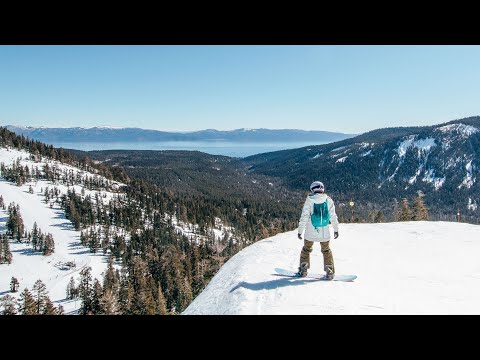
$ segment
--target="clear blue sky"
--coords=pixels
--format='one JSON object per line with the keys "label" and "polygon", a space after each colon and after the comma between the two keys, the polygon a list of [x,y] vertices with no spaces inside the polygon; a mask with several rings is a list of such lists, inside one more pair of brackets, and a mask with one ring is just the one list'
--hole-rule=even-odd
{"label": "clear blue sky", "polygon": [[0,125],[10,124],[53,127],[96,126],[134,127],[173,131],[185,131],[213,128],[224,130],[240,128],[290,128],[358,133],[382,127],[435,124],[467,116],[480,115],[480,46],[0,46]]}

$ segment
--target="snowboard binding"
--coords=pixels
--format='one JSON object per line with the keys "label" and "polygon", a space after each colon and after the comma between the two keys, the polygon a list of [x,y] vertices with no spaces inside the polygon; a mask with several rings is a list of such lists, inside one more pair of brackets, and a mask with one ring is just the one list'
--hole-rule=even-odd
{"label": "snowboard binding", "polygon": [[306,277],[308,272],[308,263],[306,262],[302,262],[300,265],[300,266],[297,273],[298,277]]}
{"label": "snowboard binding", "polygon": [[329,265],[328,265],[326,266],[325,267],[326,272],[325,279],[328,280],[333,280],[335,275],[333,266]]}

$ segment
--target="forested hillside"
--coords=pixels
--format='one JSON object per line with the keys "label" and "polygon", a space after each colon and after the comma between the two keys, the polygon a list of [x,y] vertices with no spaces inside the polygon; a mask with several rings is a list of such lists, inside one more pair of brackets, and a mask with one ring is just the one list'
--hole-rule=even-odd
{"label": "forested hillside", "polygon": [[[0,226],[3,253],[8,255],[2,265],[9,269],[2,278],[2,290],[6,289],[11,280],[7,275],[17,278],[16,272],[24,272],[34,261],[42,263],[47,284],[58,285],[56,271],[65,267],[44,262],[40,256],[61,257],[63,263],[83,264],[81,268],[73,267],[74,275],[65,290],[66,298],[54,299],[58,302],[79,300],[79,313],[152,314],[175,313],[184,309],[200,292],[226,259],[254,240],[211,214],[202,215],[206,210],[198,203],[182,210],[181,204],[164,188],[129,177],[121,168],[94,162],[16,135],[4,129],[0,129],[1,171],[2,199],[10,199],[3,204],[5,209],[4,226]],[[105,257],[103,279],[94,280],[88,260],[78,258],[86,253]],[[38,230],[54,229],[57,237],[52,248],[41,246],[43,255],[33,256],[38,250],[37,240],[41,236],[48,244],[50,240],[48,233],[40,236]],[[20,298],[7,298],[3,310],[12,308],[12,303],[19,301],[17,312],[26,312]],[[34,272],[25,278],[18,276],[21,286],[33,282]],[[18,227],[23,214],[28,226]],[[209,219],[204,221],[188,222],[189,218]],[[64,216],[69,223],[58,223]],[[58,232],[57,225],[69,232]],[[102,272],[97,264],[94,273]],[[42,301],[37,310],[44,311]],[[71,252],[78,247],[86,250]],[[238,209],[244,218],[249,217]],[[20,200],[22,207],[17,206]]]}

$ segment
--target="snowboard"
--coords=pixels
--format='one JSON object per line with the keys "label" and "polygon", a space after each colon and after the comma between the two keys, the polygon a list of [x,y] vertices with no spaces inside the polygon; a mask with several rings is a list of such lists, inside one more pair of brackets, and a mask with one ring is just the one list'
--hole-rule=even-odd
{"label": "snowboard", "polygon": [[[355,275],[337,275],[337,273],[334,277],[333,281],[339,281],[349,282],[354,280],[358,277]],[[283,276],[294,277],[300,277],[297,273],[292,271],[280,268],[275,268],[276,273]],[[329,280],[325,279],[325,275],[323,274],[312,273],[308,273],[306,277],[307,278],[312,278],[318,280],[327,281],[331,281],[333,280]]]}

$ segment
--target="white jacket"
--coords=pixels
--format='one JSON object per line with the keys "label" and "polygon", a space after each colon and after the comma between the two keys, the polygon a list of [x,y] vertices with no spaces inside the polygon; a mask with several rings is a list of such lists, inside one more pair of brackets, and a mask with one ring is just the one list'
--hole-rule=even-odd
{"label": "white jacket", "polygon": [[311,221],[311,214],[313,214],[314,203],[320,204],[327,201],[331,224],[333,226],[334,232],[338,232],[338,219],[335,210],[335,206],[333,200],[328,195],[319,193],[314,193],[307,196],[302,212],[299,223],[298,234],[302,234],[305,229],[304,239],[316,242],[325,242],[330,240],[330,226],[321,227],[316,230]]}

